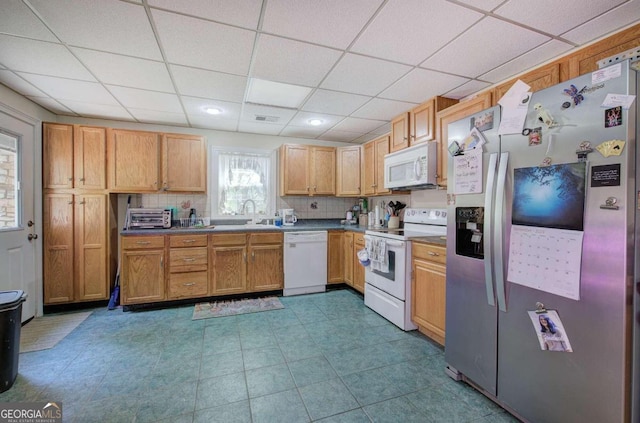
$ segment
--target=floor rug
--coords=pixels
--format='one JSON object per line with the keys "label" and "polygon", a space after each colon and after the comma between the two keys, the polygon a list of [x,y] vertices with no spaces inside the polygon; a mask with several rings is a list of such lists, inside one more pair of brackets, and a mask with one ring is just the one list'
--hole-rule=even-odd
{"label": "floor rug", "polygon": [[33,319],[21,328],[20,341],[20,353],[43,350],[52,348],[70,333],[87,318],[93,312],[75,313],[61,314],[39,317]]}
{"label": "floor rug", "polygon": [[211,318],[258,312],[266,311],[270,310],[283,309],[284,307],[278,298],[274,296],[260,298],[212,302],[195,304],[192,320]]}

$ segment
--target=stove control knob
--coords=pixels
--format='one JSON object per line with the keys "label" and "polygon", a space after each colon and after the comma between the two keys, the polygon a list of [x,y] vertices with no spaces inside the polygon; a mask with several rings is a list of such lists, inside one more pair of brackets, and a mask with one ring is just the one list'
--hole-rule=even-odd
{"label": "stove control knob", "polygon": [[448,212],[444,211],[441,213],[443,218],[446,218],[447,214],[447,213]]}

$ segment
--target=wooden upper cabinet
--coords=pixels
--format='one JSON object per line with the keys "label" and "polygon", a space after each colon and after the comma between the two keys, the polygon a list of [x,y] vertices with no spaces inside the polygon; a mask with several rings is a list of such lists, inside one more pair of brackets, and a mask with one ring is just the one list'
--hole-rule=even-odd
{"label": "wooden upper cabinet", "polygon": [[336,196],[359,196],[361,193],[361,146],[351,146],[349,147],[339,147],[336,149],[337,157],[336,177],[337,181]]}
{"label": "wooden upper cabinet", "polygon": [[112,129],[108,129],[108,177],[110,190],[114,192],[153,192],[158,191],[160,178],[160,137],[159,133]]}
{"label": "wooden upper cabinet", "polygon": [[380,195],[392,192],[384,188],[384,156],[389,153],[389,136],[384,136],[375,140],[365,143],[362,148],[363,155],[362,180],[362,195]]}
{"label": "wooden upper cabinet", "polygon": [[403,113],[391,121],[391,130],[390,151],[393,152],[401,150],[409,146],[409,122],[410,120],[409,113]]}
{"label": "wooden upper cabinet", "polygon": [[553,63],[548,65],[541,67],[495,87],[493,91],[493,104],[495,105],[511,87],[517,80],[521,80],[531,86],[531,91],[534,92],[550,87],[559,83],[560,81],[560,63]]}
{"label": "wooden upper cabinet", "polygon": [[280,149],[280,195],[335,195],[336,153],[335,147],[326,147],[290,144],[284,144]]}
{"label": "wooden upper cabinet", "polygon": [[73,187],[73,126],[60,124],[44,123],[43,128],[43,189],[69,189]]}
{"label": "wooden upper cabinet", "polygon": [[374,140],[376,152],[375,155],[375,179],[376,183],[375,184],[376,194],[380,195],[385,194],[390,194],[391,190],[384,188],[384,156],[390,153],[389,146],[389,137],[385,136],[376,140]]}
{"label": "wooden upper cabinet", "polygon": [[492,91],[487,91],[476,96],[471,99],[457,104],[437,113],[436,117],[437,121],[438,134],[437,139],[437,184],[440,186],[447,186],[448,157],[449,159],[448,147],[449,143],[448,138],[448,125],[451,123],[492,106]]}
{"label": "wooden upper cabinet", "polygon": [[204,138],[200,136],[183,135],[175,134],[162,134],[162,190],[167,191],[190,192],[206,192],[207,161],[206,160],[206,144]]}
{"label": "wooden upper cabinet", "polygon": [[453,105],[458,103],[458,100],[437,96],[422,104],[412,109],[409,113],[409,145],[412,146],[424,142],[434,140],[436,136],[436,113]]}
{"label": "wooden upper cabinet", "polygon": [[98,127],[92,127],[76,125],[74,129],[74,184],[76,188],[89,189],[106,189],[106,128]]}

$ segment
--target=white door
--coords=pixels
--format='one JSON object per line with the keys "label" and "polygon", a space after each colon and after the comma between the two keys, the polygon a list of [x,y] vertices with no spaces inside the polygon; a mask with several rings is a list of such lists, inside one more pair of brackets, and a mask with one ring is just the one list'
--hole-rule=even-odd
{"label": "white door", "polygon": [[23,290],[28,296],[22,310],[22,322],[36,315],[37,298],[41,293],[36,283],[39,266],[36,266],[36,244],[41,241],[36,232],[34,205],[35,175],[35,128],[33,124],[10,115],[0,108],[0,290]]}

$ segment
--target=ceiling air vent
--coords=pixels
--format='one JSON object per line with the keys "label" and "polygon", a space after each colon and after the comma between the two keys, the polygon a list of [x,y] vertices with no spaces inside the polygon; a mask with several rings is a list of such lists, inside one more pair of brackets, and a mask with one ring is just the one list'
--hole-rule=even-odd
{"label": "ceiling air vent", "polygon": [[268,122],[272,123],[277,122],[280,118],[276,116],[259,115],[255,115],[255,120],[261,122]]}

